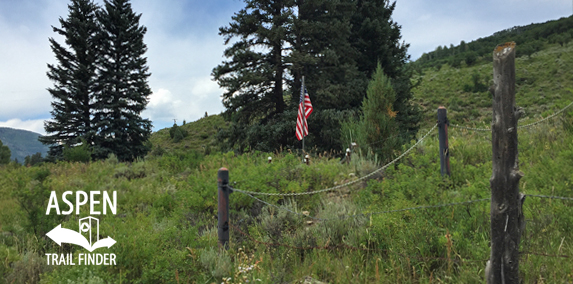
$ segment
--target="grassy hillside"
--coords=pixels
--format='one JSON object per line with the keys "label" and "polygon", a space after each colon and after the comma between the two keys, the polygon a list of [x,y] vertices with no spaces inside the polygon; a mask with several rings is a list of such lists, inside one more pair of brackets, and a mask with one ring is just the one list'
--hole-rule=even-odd
{"label": "grassy hillside", "polygon": [[557,44],[564,45],[571,41],[573,37],[573,17],[571,16],[555,20],[523,26],[517,26],[497,32],[490,36],[477,39],[468,43],[461,41],[459,45],[439,46],[433,51],[423,54],[415,63],[416,66],[424,68],[440,66],[447,63],[457,68],[463,63],[470,64],[492,61],[490,54],[493,46],[502,43],[512,41],[517,43],[520,47],[516,52],[517,56],[528,55],[541,50],[545,49],[547,44]]}
{"label": "grassy hillside", "polygon": [[[492,63],[483,63],[476,66],[453,68],[446,63],[439,68],[426,68],[422,75],[414,78],[415,81],[421,80],[420,86],[414,89],[415,102],[423,109],[427,121],[433,122],[436,118],[437,108],[441,105],[448,109],[448,117],[453,124],[474,125],[483,127],[491,122],[491,95],[488,90],[493,83],[492,74],[493,70]],[[570,72],[573,67],[573,44],[569,44],[563,47],[557,45],[549,45],[546,49],[527,56],[516,58],[516,104],[525,109],[525,118],[519,122],[525,123],[540,119],[565,106],[573,100],[573,83]]]}
{"label": "grassy hillside", "polygon": [[11,160],[17,159],[20,163],[24,162],[24,159],[26,156],[35,154],[38,152],[42,153],[42,156],[46,156],[48,148],[38,141],[40,134],[25,130],[8,128],[4,127],[0,127],[0,139],[3,143],[5,145],[9,147],[11,151]]}
{"label": "grassy hillside", "polygon": [[[221,166],[229,168],[232,187],[242,190],[272,193],[301,193],[330,187],[365,177],[379,166],[364,158],[354,156],[351,164],[341,164],[338,159],[315,154],[310,165],[301,164],[301,157],[288,152],[270,153],[253,152],[242,155],[204,150],[203,146],[216,149],[214,135],[219,127],[227,127],[220,116],[212,116],[181,126],[189,134],[178,143],[174,143],[167,128],[152,135],[152,145],[168,151],[133,163],[118,163],[115,158],[86,164],[62,162],[27,168],[13,165],[0,168],[0,283],[221,283],[301,283],[483,283],[485,263],[490,253],[489,201],[491,169],[491,139],[488,132],[472,132],[454,128],[449,131],[452,177],[440,176],[437,133],[433,132],[397,164],[350,186],[317,194],[292,197],[264,196],[261,202],[239,192],[230,194],[230,241],[228,250],[219,251],[217,244],[217,171]],[[528,196],[523,206],[527,228],[521,239],[520,275],[524,283],[573,283],[573,241],[573,201]],[[520,190],[529,195],[548,195],[573,197],[573,108],[539,126],[519,130],[519,169],[526,174],[520,181]],[[79,191],[117,191],[117,214],[99,215],[101,238],[110,236],[118,243],[94,252],[117,254],[117,266],[51,266],[46,263],[46,253],[72,253],[76,259],[85,249],[69,244],[58,245],[44,235],[57,225],[77,231],[79,219],[90,215],[86,207],[77,215],[45,215],[50,192]],[[491,98],[486,90],[491,80],[492,64],[484,64],[456,69],[447,65],[425,70],[415,91],[416,101],[425,111],[425,127],[435,124],[437,106],[446,105],[452,123],[487,127],[491,114]],[[525,107],[527,118],[519,123],[527,123],[545,117],[573,100],[569,69],[573,66],[570,47],[554,45],[531,56],[517,59],[518,105]],[[445,203],[457,204],[432,208],[418,207]],[[59,200],[59,207],[67,211],[67,204]],[[273,163],[267,163],[267,156],[273,156]],[[102,203],[94,207],[101,212]],[[307,214],[318,219],[301,216]]]}
{"label": "grassy hillside", "polygon": [[159,147],[166,151],[181,150],[195,150],[203,153],[206,148],[212,147],[216,148],[217,143],[215,135],[219,130],[228,127],[228,123],[219,115],[212,115],[193,122],[178,126],[183,130],[187,132],[187,136],[177,143],[170,137],[169,128],[162,129],[152,134],[150,140],[154,148]]}
{"label": "grassy hillside", "polygon": [[[0,282],[63,283],[82,280],[91,283],[244,283],[244,279],[264,283],[298,283],[307,278],[329,283],[428,283],[434,281],[446,283],[482,283],[485,261],[489,255],[489,202],[437,208],[345,217],[350,215],[488,198],[491,172],[491,145],[486,134],[452,131],[450,138],[452,177],[443,179],[439,174],[438,145],[435,132],[399,164],[365,182],[328,193],[292,198],[262,198],[282,208],[269,207],[238,192],[231,194],[230,202],[232,226],[230,247],[227,252],[218,252],[216,222],[216,171],[221,166],[229,167],[232,186],[243,190],[290,193],[322,189],[361,177],[375,169],[373,164],[356,158],[350,166],[325,157],[314,157],[310,167],[300,163],[300,158],[288,153],[254,153],[237,156],[231,153],[203,156],[190,153],[178,156],[166,155],[130,164],[118,163],[112,159],[104,162],[46,164],[39,167],[3,167],[0,171],[0,267]],[[77,191],[117,190],[117,215],[100,216],[100,237],[110,236],[118,242],[110,248],[97,249],[98,253],[116,253],[117,266],[47,266],[45,253],[72,253],[77,257],[86,250],[66,243],[61,248],[44,234],[61,223],[62,227],[77,230],[78,219],[89,215],[85,206],[79,215],[45,215],[49,192]],[[521,181],[521,190],[528,194],[572,196],[573,170],[573,135],[558,122],[520,132],[520,164],[525,176]],[[573,255],[573,245],[568,238],[573,235],[573,204],[569,201],[527,198],[524,207],[528,228],[522,239],[522,251],[552,255]],[[520,263],[524,283],[544,281],[559,283],[572,282],[573,263],[561,258],[524,253]],[[302,212],[328,220],[320,221],[305,218],[281,209]],[[268,155],[275,157],[272,164],[265,163]],[[68,206],[60,201],[62,211]],[[94,208],[101,211],[101,203]]]}

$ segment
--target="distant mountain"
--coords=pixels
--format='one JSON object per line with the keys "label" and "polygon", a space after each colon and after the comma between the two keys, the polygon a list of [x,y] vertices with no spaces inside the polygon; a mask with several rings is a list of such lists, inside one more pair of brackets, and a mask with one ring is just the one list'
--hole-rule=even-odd
{"label": "distant mountain", "polygon": [[46,156],[48,148],[38,141],[40,134],[26,130],[9,128],[4,127],[0,127],[0,139],[4,145],[8,146],[11,151],[11,160],[17,159],[21,164],[26,156],[35,154],[38,152],[42,153],[42,157]]}

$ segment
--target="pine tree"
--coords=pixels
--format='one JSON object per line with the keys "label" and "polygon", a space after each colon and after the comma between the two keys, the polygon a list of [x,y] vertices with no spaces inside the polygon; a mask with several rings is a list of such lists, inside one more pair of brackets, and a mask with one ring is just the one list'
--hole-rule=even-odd
{"label": "pine tree", "polygon": [[72,0],[68,7],[69,14],[67,19],[59,19],[61,28],[52,27],[53,31],[63,36],[67,47],[61,45],[53,38],[48,39],[58,63],[56,65],[48,64],[48,78],[54,82],[54,87],[47,89],[53,98],[52,105],[52,120],[46,122],[44,126],[47,135],[39,138],[42,143],[50,146],[49,155],[57,157],[61,156],[64,145],[72,146],[84,138],[91,146],[96,132],[91,122],[93,97],[96,75],[96,58],[98,58],[98,40],[99,28],[96,19],[96,11],[98,7],[90,0]]}
{"label": "pine tree", "polygon": [[11,152],[8,146],[3,145],[2,141],[0,139],[0,165],[4,164],[8,164],[10,161],[11,156]]}
{"label": "pine tree", "polygon": [[94,125],[98,130],[93,155],[97,158],[105,158],[112,153],[116,155],[119,160],[132,160],[137,157],[144,156],[149,150],[145,144],[151,133],[151,121],[141,117],[141,113],[146,107],[151,90],[148,84],[149,74],[147,64],[147,59],[144,55],[147,49],[143,39],[147,29],[139,24],[141,14],[135,14],[128,0],[104,0],[105,8],[96,14],[101,26],[101,55],[98,62],[100,69],[97,89],[95,93],[94,118]]}
{"label": "pine tree", "polygon": [[[226,108],[226,119],[233,121],[229,130],[221,132],[219,138],[227,138],[230,145],[239,150],[251,148],[261,150],[273,150],[282,146],[299,148],[301,143],[295,139],[294,132],[301,81],[303,74],[314,108],[313,115],[308,121],[310,135],[305,140],[306,145],[322,150],[336,149],[341,146],[340,122],[347,117],[356,115],[366,94],[366,87],[379,61],[397,94],[392,110],[397,111],[396,123],[408,133],[415,136],[420,117],[417,110],[410,102],[411,96],[410,71],[406,69],[407,53],[407,44],[401,42],[400,26],[390,19],[395,5],[385,0],[266,0],[246,0],[247,7],[235,15],[229,27],[220,28],[226,44],[236,37],[234,44],[225,51],[225,56],[232,59],[214,69],[213,76],[226,91],[223,96],[223,102]],[[401,141],[407,141],[409,136],[405,134]]]}
{"label": "pine tree", "polygon": [[364,135],[364,141],[359,141],[359,145],[366,145],[378,155],[381,161],[386,161],[392,156],[392,151],[397,149],[399,145],[396,135],[397,133],[396,120],[397,112],[392,110],[396,99],[396,95],[389,78],[384,74],[383,70],[379,64],[369,83],[367,91],[367,96],[364,100],[362,106],[362,111],[361,124]]}
{"label": "pine tree", "polygon": [[[291,73],[294,80],[291,84],[292,96],[291,105],[296,110],[299,98],[298,93],[300,89],[301,77],[305,75],[305,85],[309,92],[314,109],[312,117],[307,120],[310,134],[305,140],[305,144],[320,150],[328,150],[337,148],[340,144],[340,119],[347,116],[359,108],[364,97],[367,83],[367,76],[359,71],[356,61],[357,53],[350,41],[352,33],[351,20],[355,12],[355,4],[347,0],[307,0],[298,2],[298,16],[294,23],[293,40],[292,44],[295,48],[288,59],[292,64]],[[291,137],[292,146],[299,148],[300,142]]]}
{"label": "pine tree", "polygon": [[223,95],[223,103],[226,108],[225,117],[234,122],[234,126],[229,129],[228,136],[229,142],[240,150],[247,146],[272,141],[277,142],[271,145],[262,146],[266,151],[285,143],[287,132],[280,132],[272,133],[271,129],[263,129],[268,125],[272,125],[283,116],[286,107],[283,81],[287,79],[286,67],[283,53],[287,51],[287,37],[290,33],[290,26],[292,25],[294,0],[245,0],[246,7],[233,16],[230,25],[219,29],[219,34],[225,37],[225,44],[229,44],[233,38],[237,40],[223,53],[229,60],[213,69],[212,75],[219,85],[226,90]]}
{"label": "pine tree", "polygon": [[415,137],[421,118],[419,109],[410,102],[413,96],[411,91],[412,85],[410,81],[412,70],[408,69],[406,62],[410,59],[407,50],[409,44],[401,42],[401,26],[392,20],[392,16],[396,3],[388,0],[365,0],[359,1],[349,0],[355,3],[356,9],[352,19],[352,34],[350,41],[357,52],[357,68],[370,79],[376,70],[377,64],[380,64],[385,75],[390,78],[396,95],[393,110],[397,112],[396,123],[400,133],[401,142],[405,143]]}

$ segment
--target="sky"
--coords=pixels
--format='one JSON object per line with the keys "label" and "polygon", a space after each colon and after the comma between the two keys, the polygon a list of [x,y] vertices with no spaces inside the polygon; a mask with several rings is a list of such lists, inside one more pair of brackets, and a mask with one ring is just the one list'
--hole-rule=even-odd
{"label": "sky", "polygon": [[[132,5],[135,12],[143,14],[140,23],[148,28],[144,40],[148,47],[147,57],[150,70],[149,84],[153,92],[142,116],[152,120],[155,131],[172,125],[175,118],[180,125],[184,119],[189,123],[209,114],[217,114],[225,110],[220,100],[223,92],[211,78],[211,70],[223,61],[224,40],[218,33],[218,28],[229,24],[233,15],[245,6],[242,0],[133,0]],[[45,90],[54,84],[46,77],[47,65],[57,63],[47,40],[52,37],[63,44],[63,39],[52,31],[52,26],[60,27],[58,19],[68,17],[67,0],[0,0],[0,126],[24,129],[44,134],[43,122],[51,117],[51,95]],[[567,17],[573,13],[573,0],[408,0],[398,0],[392,19],[401,26],[402,40],[410,44],[409,53],[414,61],[424,53],[432,51],[439,45],[459,44],[463,40],[468,42],[504,29]]]}

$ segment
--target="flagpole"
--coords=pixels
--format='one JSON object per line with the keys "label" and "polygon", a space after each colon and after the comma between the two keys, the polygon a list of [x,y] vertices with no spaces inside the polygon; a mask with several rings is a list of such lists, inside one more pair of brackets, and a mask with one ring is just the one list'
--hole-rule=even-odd
{"label": "flagpole", "polygon": [[302,76],[301,95],[303,99],[302,104],[303,108],[303,112],[302,114],[303,118],[302,133],[302,152],[304,158],[304,139],[305,135],[306,119],[305,101],[305,97],[304,88],[305,88],[304,83],[304,76]]}

